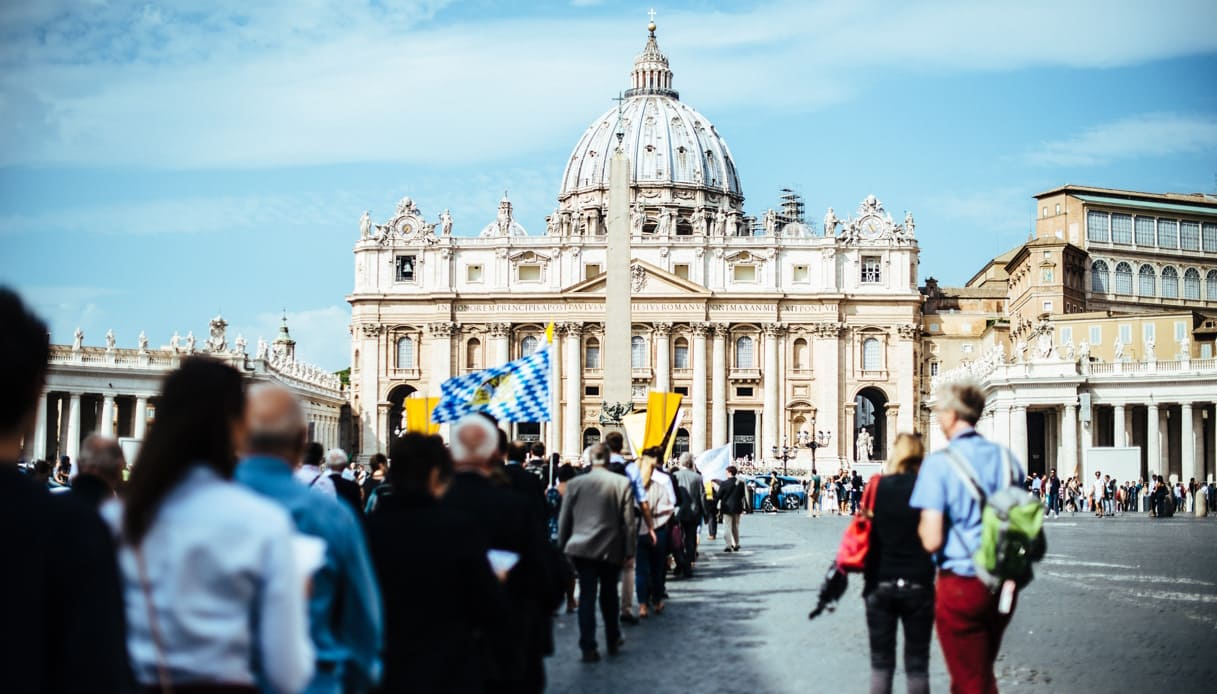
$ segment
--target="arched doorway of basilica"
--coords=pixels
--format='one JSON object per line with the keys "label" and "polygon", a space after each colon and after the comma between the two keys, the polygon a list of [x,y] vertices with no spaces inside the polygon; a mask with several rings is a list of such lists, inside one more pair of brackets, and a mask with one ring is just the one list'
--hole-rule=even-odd
{"label": "arched doorway of basilica", "polygon": [[600,442],[601,438],[601,433],[599,429],[591,427],[584,430],[583,435],[583,448],[586,449],[588,447]]}
{"label": "arched doorway of basilica", "polygon": [[868,387],[861,390],[855,398],[855,417],[851,442],[853,458],[855,462],[859,459],[857,443],[861,432],[865,429],[871,438],[871,448],[870,459],[876,461],[886,460],[888,435],[886,427],[885,407],[888,401],[886,396],[879,388]]}
{"label": "arched doorway of basilica", "polygon": [[689,433],[687,429],[683,428],[678,428],[676,432],[675,439],[673,443],[672,454],[679,457],[682,453],[689,451]]}
{"label": "arched doorway of basilica", "polygon": [[385,442],[387,451],[388,444],[404,427],[403,419],[404,413],[404,400],[417,391],[415,387],[405,384],[401,384],[390,390],[387,399],[390,404],[385,431]]}

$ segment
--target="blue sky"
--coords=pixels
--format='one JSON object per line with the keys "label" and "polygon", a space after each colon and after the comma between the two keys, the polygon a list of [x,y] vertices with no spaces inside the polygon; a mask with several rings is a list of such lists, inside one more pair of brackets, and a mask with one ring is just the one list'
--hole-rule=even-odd
{"label": "blue sky", "polygon": [[[0,283],[18,287],[50,322],[54,341],[67,343],[78,324],[93,345],[112,327],[121,346],[133,346],[141,329],[159,346],[175,331],[202,333],[218,311],[251,343],[272,335],[285,308],[302,358],[333,370],[346,366],[353,245],[362,209],[382,221],[402,195],[411,194],[427,217],[451,208],[457,234],[473,234],[491,220],[505,188],[527,230],[540,234],[555,201],[563,164],[586,126],[611,106],[644,42],[648,3],[277,0],[118,1],[10,0],[0,5],[0,273]],[[989,258],[1025,239],[1033,220],[1032,194],[1066,182],[1143,190],[1217,193],[1217,2],[1203,1],[775,2],[675,2],[656,5],[660,45],[669,57],[681,97],[713,121],[735,155],[750,215],[775,205],[779,188],[798,188],[817,222],[828,206],[850,212],[872,192],[894,213],[914,211],[922,250],[921,271],[949,285],[963,282]]]}

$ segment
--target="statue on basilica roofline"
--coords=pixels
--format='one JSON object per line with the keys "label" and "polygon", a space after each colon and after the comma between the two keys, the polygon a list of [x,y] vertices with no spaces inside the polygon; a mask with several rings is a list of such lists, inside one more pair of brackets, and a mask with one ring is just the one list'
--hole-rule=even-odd
{"label": "statue on basilica roofline", "polygon": [[1086,363],[1090,361],[1091,346],[1088,341],[1082,340],[1078,347],[1078,357],[1079,361]]}
{"label": "statue on basilica roofline", "polygon": [[372,224],[370,216],[370,211],[365,210],[360,218],[360,239],[367,239],[371,236]]}
{"label": "statue on basilica roofline", "polygon": [[1121,339],[1117,336],[1113,346],[1113,361],[1118,362],[1123,361],[1125,353],[1125,346]]}
{"label": "statue on basilica roofline", "polygon": [[238,334],[237,338],[235,340],[235,352],[242,356],[246,354],[247,342],[242,334]]}
{"label": "statue on basilica roofline", "polygon": [[196,339],[192,331],[188,331],[188,335],[186,337],[186,349],[187,353],[192,354],[195,352],[196,344]]}
{"label": "statue on basilica roofline", "polygon": [[767,209],[763,216],[763,220],[764,232],[766,236],[776,236],[777,230],[777,223],[776,212],[772,209]]}
{"label": "statue on basilica roofline", "polygon": [[638,235],[642,233],[646,217],[641,202],[635,202],[632,209],[630,218],[631,228],[632,235]]}
{"label": "statue on basilica roofline", "polygon": [[80,351],[82,347],[84,334],[82,329],[79,326],[74,333],[74,338],[72,347],[73,351]]}
{"label": "statue on basilica roofline", "polygon": [[841,220],[836,216],[833,208],[829,207],[824,218],[824,227],[823,231],[825,236],[835,236],[837,232],[837,227],[841,224]]}
{"label": "statue on basilica roofline", "polygon": [[1155,362],[1156,358],[1155,349],[1156,345],[1155,341],[1151,336],[1144,341],[1144,360],[1150,362]]}
{"label": "statue on basilica roofline", "polygon": [[141,330],[138,337],[138,345],[139,353],[143,354],[147,353],[148,349],[148,339],[145,332]]}
{"label": "statue on basilica roofline", "polygon": [[175,353],[179,352],[181,338],[178,332],[175,330],[170,340],[169,346],[171,351]]}
{"label": "statue on basilica roofline", "polygon": [[904,226],[904,231],[907,236],[912,237],[914,236],[915,224],[912,212],[906,211]]}
{"label": "statue on basilica roofline", "polygon": [[1186,335],[1183,338],[1179,340],[1179,347],[1180,355],[1183,360],[1190,360],[1191,356],[1190,344],[1190,340]]}
{"label": "statue on basilica roofline", "polygon": [[452,231],[453,220],[449,210],[445,209],[439,216],[441,232],[442,236],[450,236]]}
{"label": "statue on basilica roofline", "polygon": [[113,351],[116,346],[116,340],[112,329],[108,329],[105,336],[106,346],[107,351]]}

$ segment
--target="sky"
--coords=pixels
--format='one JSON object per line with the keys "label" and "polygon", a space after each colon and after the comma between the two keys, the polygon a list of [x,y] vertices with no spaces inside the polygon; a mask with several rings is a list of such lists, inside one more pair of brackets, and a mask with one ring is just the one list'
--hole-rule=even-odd
{"label": "sky", "polygon": [[[649,3],[404,0],[141,0],[6,0],[0,8],[0,284],[17,288],[50,324],[53,342],[69,344],[78,325],[93,346],[112,328],[120,346],[133,347],[142,329],[154,346],[167,344],[173,331],[205,336],[209,319],[219,313],[252,344],[273,337],[285,310],[300,358],[334,371],[348,366],[353,250],[363,209],[385,222],[399,198],[410,194],[429,219],[450,208],[456,235],[474,235],[493,218],[505,189],[524,228],[538,235],[555,205],[563,166],[586,126],[611,107],[646,39]],[[710,119],[733,152],[751,215],[777,205],[780,188],[796,188],[817,223],[828,206],[851,213],[868,194],[876,194],[897,218],[907,209],[916,216],[923,276],[959,286],[989,259],[1025,240],[1033,225],[1033,194],[1067,183],[1152,191],[1217,193],[1217,8],[1211,0],[840,1],[684,2],[654,4],[660,46],[669,58],[680,97]]]}

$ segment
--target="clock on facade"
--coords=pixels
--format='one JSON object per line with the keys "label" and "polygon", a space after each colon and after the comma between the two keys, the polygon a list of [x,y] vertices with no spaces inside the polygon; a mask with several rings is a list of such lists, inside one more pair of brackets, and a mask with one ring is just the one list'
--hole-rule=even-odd
{"label": "clock on facade", "polygon": [[878,238],[882,231],[882,226],[880,220],[874,217],[869,217],[861,222],[859,226],[859,231],[860,235],[863,239],[872,240]]}

